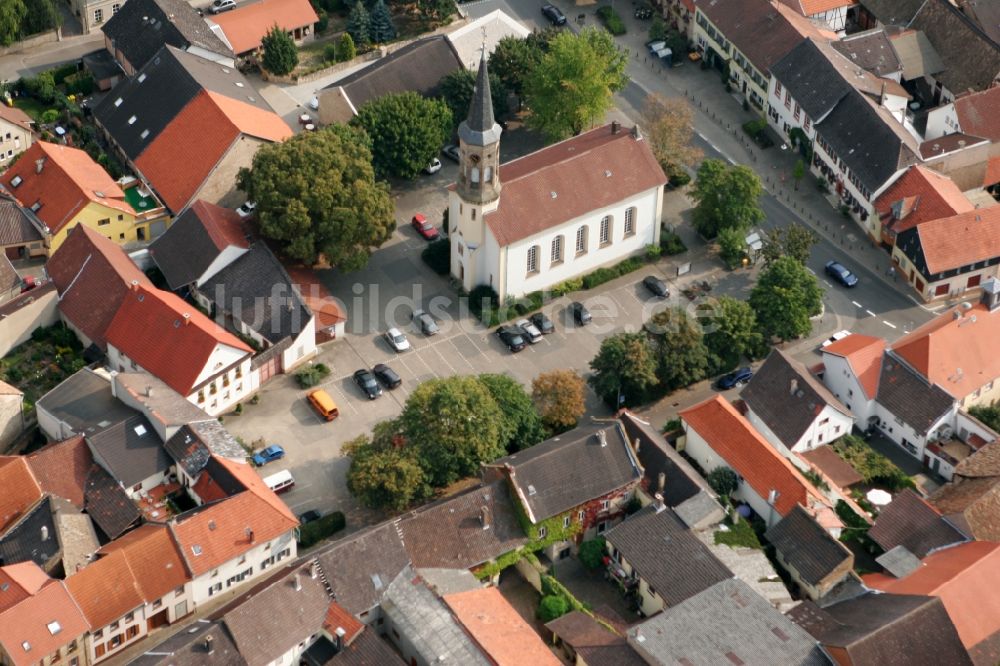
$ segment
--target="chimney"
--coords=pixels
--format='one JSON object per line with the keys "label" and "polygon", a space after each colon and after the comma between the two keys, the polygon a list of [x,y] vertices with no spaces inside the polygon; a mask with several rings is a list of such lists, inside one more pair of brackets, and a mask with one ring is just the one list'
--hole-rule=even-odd
{"label": "chimney", "polygon": [[794,396],[798,390],[798,380],[794,378],[790,382],[790,395]]}
{"label": "chimney", "polygon": [[41,541],[47,541],[49,536],[48,530],[48,526],[42,526],[40,529],[40,537]]}
{"label": "chimney", "polygon": [[43,170],[46,158],[43,157],[35,161],[36,171],[37,174],[40,174]]}
{"label": "chimney", "polygon": [[631,132],[632,137],[637,141],[641,141],[643,138],[641,131],[637,123],[632,129]]}
{"label": "chimney", "polygon": [[184,324],[186,325],[190,323],[191,318],[191,314],[186,312],[185,311],[182,316],[184,320]]}
{"label": "chimney", "polygon": [[205,650],[208,655],[214,654],[213,637],[210,635],[206,636],[204,643],[205,645]]}
{"label": "chimney", "polygon": [[991,277],[982,284],[982,290],[981,303],[986,307],[989,312],[993,312],[1000,307],[1000,281],[995,277]]}
{"label": "chimney", "polygon": [[153,387],[149,385],[148,384],[145,388],[145,395],[148,399],[149,398],[153,397]]}
{"label": "chimney", "polygon": [[664,498],[662,494],[658,492],[654,496],[655,512],[658,513],[662,512],[665,509]]}
{"label": "chimney", "polygon": [[252,544],[255,538],[254,532],[252,528],[248,526],[245,529],[245,534],[248,542]]}
{"label": "chimney", "polygon": [[301,580],[298,572],[295,572],[293,579],[293,584],[294,588],[297,592],[302,590]]}
{"label": "chimney", "polygon": [[334,632],[335,636],[335,646],[338,651],[342,650],[344,646],[344,639],[346,632],[343,627],[338,626]]}
{"label": "chimney", "polygon": [[616,120],[612,122],[611,126],[611,130],[613,135],[617,135],[620,131],[620,123]]}
{"label": "chimney", "polygon": [[657,493],[658,495],[663,493],[665,489],[666,476],[664,472],[660,472],[657,477]]}
{"label": "chimney", "polygon": [[599,430],[596,434],[602,448],[607,447],[607,439],[605,430]]}
{"label": "chimney", "polygon": [[480,522],[483,530],[487,530],[490,529],[490,512],[488,506],[482,506],[480,510]]}
{"label": "chimney", "polygon": [[634,453],[638,456],[640,450],[641,444],[641,440],[637,436],[634,440],[633,446],[634,450]]}

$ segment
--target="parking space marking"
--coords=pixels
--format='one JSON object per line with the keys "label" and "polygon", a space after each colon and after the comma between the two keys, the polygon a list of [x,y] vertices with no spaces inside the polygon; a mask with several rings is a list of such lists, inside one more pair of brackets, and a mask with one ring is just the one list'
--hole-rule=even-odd
{"label": "parking space marking", "polygon": [[823,282],[827,287],[832,288],[833,288],[833,285],[826,280],[824,278]]}
{"label": "parking space marking", "polygon": [[[452,375],[459,374],[451,363],[447,360],[443,354],[442,355],[436,346],[432,349],[450,370]],[[428,365],[429,369],[430,367],[429,363]]]}
{"label": "parking space marking", "polygon": [[811,274],[816,275],[815,271],[814,271],[810,268],[807,265],[806,270],[810,272]]}
{"label": "parking space marking", "polygon": [[860,308],[864,307],[859,303],[856,301],[851,301],[854,306]]}
{"label": "parking space marking", "polygon": [[874,317],[875,316],[876,316],[874,312],[869,309],[866,309],[867,314]]}
{"label": "parking space marking", "polygon": [[449,339],[450,342],[455,351],[455,355],[463,360],[467,364],[470,369],[474,371],[475,369],[471,363],[465,356],[459,348],[454,339],[461,336],[455,336]]}
{"label": "parking space marking", "polygon": [[893,329],[895,329],[898,327],[897,326],[885,320],[884,319],[882,323],[883,323]]}

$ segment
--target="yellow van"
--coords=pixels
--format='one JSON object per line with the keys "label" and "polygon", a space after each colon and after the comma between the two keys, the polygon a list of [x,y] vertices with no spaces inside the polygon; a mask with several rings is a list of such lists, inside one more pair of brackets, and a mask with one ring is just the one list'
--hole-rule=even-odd
{"label": "yellow van", "polygon": [[331,421],[339,416],[339,409],[331,397],[325,390],[318,389],[308,393],[307,398],[318,413],[327,421]]}

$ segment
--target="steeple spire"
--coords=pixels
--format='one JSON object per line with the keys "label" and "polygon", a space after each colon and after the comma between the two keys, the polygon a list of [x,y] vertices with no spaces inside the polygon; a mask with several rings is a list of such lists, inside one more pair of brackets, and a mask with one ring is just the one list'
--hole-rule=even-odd
{"label": "steeple spire", "polygon": [[459,135],[462,140],[471,145],[483,146],[498,142],[502,131],[494,116],[487,65],[487,51],[484,44],[478,71],[476,84],[471,105],[467,119],[459,125]]}

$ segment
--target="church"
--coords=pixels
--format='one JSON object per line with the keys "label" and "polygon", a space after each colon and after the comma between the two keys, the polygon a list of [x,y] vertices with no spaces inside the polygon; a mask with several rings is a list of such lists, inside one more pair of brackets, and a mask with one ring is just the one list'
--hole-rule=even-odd
{"label": "church", "polygon": [[503,300],[546,289],[645,251],[646,245],[659,245],[663,190],[667,179],[638,127],[627,130],[615,121],[501,165],[498,158],[502,129],[494,119],[485,52],[478,69],[476,88],[468,117],[459,126],[460,173],[449,193],[449,236],[451,244],[451,272],[467,292],[480,285],[490,285]]}

